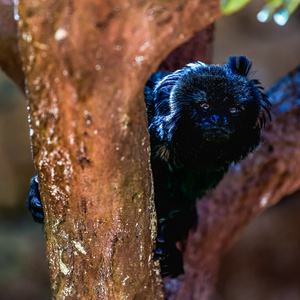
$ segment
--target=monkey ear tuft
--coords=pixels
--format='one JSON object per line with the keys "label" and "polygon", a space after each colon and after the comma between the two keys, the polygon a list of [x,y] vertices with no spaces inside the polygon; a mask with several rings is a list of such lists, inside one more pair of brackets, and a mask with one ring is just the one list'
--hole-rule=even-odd
{"label": "monkey ear tuft", "polygon": [[252,65],[252,63],[247,57],[243,56],[235,57],[237,56],[231,56],[228,60],[226,65],[227,69],[232,70],[230,71],[236,74],[239,75],[246,77],[248,75]]}

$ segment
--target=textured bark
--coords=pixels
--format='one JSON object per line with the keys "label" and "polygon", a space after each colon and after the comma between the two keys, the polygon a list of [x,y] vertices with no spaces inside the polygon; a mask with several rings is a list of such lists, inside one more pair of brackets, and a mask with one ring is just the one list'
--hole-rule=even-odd
{"label": "textured bark", "polygon": [[213,48],[213,42],[214,24],[209,25],[209,26],[197,33],[190,40],[176,48],[174,51],[170,53],[164,61],[160,64],[159,69],[162,70],[167,70],[172,72],[185,66],[188,62],[201,61],[208,64],[212,64]]}
{"label": "textured bark", "polygon": [[272,123],[267,126],[263,133],[264,144],[240,164],[232,167],[228,173],[214,191],[198,203],[199,223],[196,231],[190,233],[184,253],[185,271],[185,276],[177,280],[167,280],[170,288],[166,293],[172,299],[199,299],[204,300],[209,299],[217,278],[219,266],[223,255],[251,221],[269,206],[274,205],[284,196],[294,193],[300,186],[300,107],[299,103],[300,95],[300,66],[298,68],[275,84],[268,92],[272,103]]}
{"label": "textured bark", "polygon": [[[160,282],[151,258],[155,226],[148,147],[149,146],[142,92],[146,79],[168,52],[210,23],[219,15],[217,1],[189,1],[125,2],[84,1],[84,3],[55,1],[40,2],[21,1],[19,26],[30,108],[32,142],[35,161],[40,180],[46,216],[45,234],[47,241],[53,294],[54,298],[161,299]],[[190,234],[184,253],[186,275],[178,280],[166,280],[166,290],[170,299],[208,299],[216,281],[220,261],[224,253],[252,219],[283,196],[291,193],[300,187],[299,152],[299,68],[269,90],[274,105],[272,110],[273,122],[264,130],[264,145],[241,164],[232,168],[216,190],[198,203],[200,220],[197,230]],[[18,53],[14,50],[9,56],[0,56],[0,66],[16,81],[20,80],[20,65],[15,59]],[[11,6],[7,14],[0,8],[0,43],[7,45],[7,36],[15,35],[15,27],[6,31],[4,19],[11,23],[12,11]],[[179,54],[172,54],[164,67],[172,70],[186,63],[185,58],[176,65],[185,50]],[[16,41],[14,37],[4,49],[16,49]],[[196,58],[193,53],[187,60],[210,60],[203,58]],[[14,61],[13,67],[6,67],[7,61]],[[204,32],[195,36],[194,41],[198,39]]]}
{"label": "textured bark", "polygon": [[17,28],[17,24],[14,19],[14,12],[12,0],[0,0],[0,57],[0,67],[20,88],[22,91],[24,88],[24,75],[22,71],[21,61],[18,48]]}
{"label": "textured bark", "polygon": [[60,299],[163,299],[158,269],[152,259],[153,241],[155,237],[155,218],[149,157],[149,141],[143,92],[144,85],[150,74],[170,51],[193,36],[197,32],[215,20],[220,14],[218,1],[98,1],[94,0],[80,1],[36,1],[22,0],[19,5],[21,44],[21,52],[27,83],[28,98],[33,155],[39,178],[45,215],[45,232],[53,297]]}

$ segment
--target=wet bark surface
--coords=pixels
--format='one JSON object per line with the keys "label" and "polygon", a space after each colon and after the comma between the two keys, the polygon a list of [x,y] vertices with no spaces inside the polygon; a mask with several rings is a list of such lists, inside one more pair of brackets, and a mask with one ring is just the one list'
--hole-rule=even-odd
{"label": "wet bark surface", "polygon": [[[189,39],[219,16],[218,3],[210,1],[202,2],[140,2],[135,3],[119,2],[88,1],[84,3],[52,1],[45,3],[33,3],[29,1],[20,1],[19,14],[20,39],[29,101],[30,128],[35,164],[39,175],[46,216],[45,232],[47,243],[53,298],[89,298],[122,299],[126,297],[134,299],[162,299],[160,280],[152,260],[152,251],[155,234],[155,219],[149,158],[149,140],[147,131],[145,106],[143,102],[143,87],[150,73],[156,69],[171,50]],[[273,103],[272,114],[273,120],[264,131],[264,144],[240,164],[232,168],[216,190],[198,203],[199,221],[197,231],[191,232],[185,247],[184,255],[186,275],[176,280],[165,280],[165,292],[170,299],[209,299],[217,278],[219,265],[223,255],[252,219],[284,196],[292,193],[300,187],[299,152],[299,68],[273,86],[268,92]],[[171,69],[186,63],[185,59],[179,62],[177,58],[183,56],[181,50],[177,50],[166,60],[164,68]],[[2,68],[18,54],[12,50],[11,55],[0,59]],[[17,62],[12,72],[11,78],[20,78],[20,67]],[[200,38],[209,41],[204,31],[194,36],[194,42]],[[189,54],[187,60],[198,60],[194,55]],[[14,40],[7,49],[16,45]]]}
{"label": "wet bark surface", "polygon": [[18,47],[17,24],[14,19],[14,9],[12,0],[0,0],[0,58],[0,66],[1,70],[5,72],[18,86],[22,90],[24,90],[24,75],[22,71],[22,67],[20,55]]}
{"label": "wet bark surface", "polygon": [[80,1],[76,2],[52,1],[42,2],[20,1],[17,18],[20,32],[21,54],[27,84],[26,88],[30,121],[30,131],[34,160],[39,178],[45,215],[45,233],[53,298],[118,299],[163,299],[158,266],[152,259],[152,254],[156,223],[149,157],[149,141],[143,92],[144,85],[151,72],[155,70],[166,54],[209,24],[220,14],[218,1],[164,1],[140,1],[133,3],[125,1]]}

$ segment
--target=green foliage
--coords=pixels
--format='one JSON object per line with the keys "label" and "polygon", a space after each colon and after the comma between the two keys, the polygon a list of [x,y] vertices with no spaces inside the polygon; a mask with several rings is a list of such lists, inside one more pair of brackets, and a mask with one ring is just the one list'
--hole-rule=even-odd
{"label": "green foliage", "polygon": [[[266,0],[266,3],[262,9],[257,15],[257,19],[261,22],[265,22],[269,21],[272,17],[277,24],[281,26],[285,25],[288,20],[290,16],[296,9],[300,5],[300,0]],[[222,0],[221,5],[222,10],[223,14],[227,15],[236,12],[242,8],[252,0]]]}
{"label": "green foliage", "polygon": [[300,4],[300,0],[269,0],[259,13],[257,15],[257,19],[261,22],[265,22],[269,21],[272,17],[277,24],[281,26],[285,25],[288,20],[290,16],[296,9],[299,5]]}
{"label": "green foliage", "polygon": [[221,2],[221,6],[223,14],[228,15],[233,13],[241,9],[242,8],[252,0],[222,0]]}

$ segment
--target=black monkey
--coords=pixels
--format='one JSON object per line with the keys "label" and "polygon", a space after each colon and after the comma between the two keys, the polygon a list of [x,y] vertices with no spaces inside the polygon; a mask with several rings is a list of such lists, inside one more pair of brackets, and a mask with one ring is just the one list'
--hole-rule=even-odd
{"label": "black monkey", "polygon": [[[207,65],[201,62],[191,63],[173,73],[165,72],[159,72],[152,75],[146,84],[144,92],[148,115],[148,120],[151,143],[151,164],[153,173],[155,194],[155,201],[159,224],[155,258],[160,259],[163,275],[173,277],[183,272],[181,252],[176,248],[176,242],[182,240],[187,234],[189,229],[196,224],[197,218],[195,202],[218,184],[232,163],[238,162],[255,149],[261,142],[261,130],[270,115],[269,111],[270,103],[267,97],[262,91],[259,81],[248,77],[252,65],[248,58],[241,56],[239,57],[230,57],[225,65]],[[43,222],[43,215],[38,188],[38,183],[36,175],[31,182],[31,188],[27,201],[27,205],[36,221]]]}

